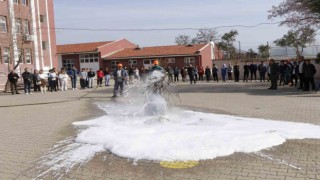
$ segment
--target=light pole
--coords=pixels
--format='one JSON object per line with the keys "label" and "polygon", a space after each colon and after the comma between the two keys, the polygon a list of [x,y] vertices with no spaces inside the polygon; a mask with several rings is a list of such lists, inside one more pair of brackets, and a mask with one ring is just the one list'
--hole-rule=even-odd
{"label": "light pole", "polygon": [[241,56],[241,45],[240,41],[238,41],[239,45],[239,57],[238,57],[240,60]]}

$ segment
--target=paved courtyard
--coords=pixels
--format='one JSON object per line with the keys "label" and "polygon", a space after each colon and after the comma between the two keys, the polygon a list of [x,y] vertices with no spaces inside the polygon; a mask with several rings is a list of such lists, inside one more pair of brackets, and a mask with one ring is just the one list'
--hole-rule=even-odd
{"label": "paved courtyard", "polygon": [[[281,145],[255,153],[236,153],[229,156],[208,160],[196,162],[188,168],[180,169],[181,164],[172,164],[164,167],[161,162],[147,161],[140,161],[136,162],[115,156],[107,152],[98,154],[85,164],[76,166],[68,173],[64,172],[47,171],[49,167],[39,167],[39,161],[48,154],[53,153],[59,142],[65,142],[64,147],[76,136],[77,130],[72,127],[71,122],[91,119],[100,116],[105,113],[96,107],[95,102],[106,102],[111,101],[112,87],[102,88],[80,91],[58,92],[28,96],[23,95],[13,96],[9,94],[0,94],[0,180],[15,179],[63,179],[150,179],[230,179],[243,180],[258,179],[279,179],[283,180],[294,179],[320,179],[320,139],[290,140]],[[180,100],[175,102],[176,105],[193,110],[216,113],[284,121],[308,123],[320,125],[320,93],[310,92],[306,93],[291,87],[279,87],[278,91],[267,90],[269,83],[198,83],[197,85],[179,84]]]}

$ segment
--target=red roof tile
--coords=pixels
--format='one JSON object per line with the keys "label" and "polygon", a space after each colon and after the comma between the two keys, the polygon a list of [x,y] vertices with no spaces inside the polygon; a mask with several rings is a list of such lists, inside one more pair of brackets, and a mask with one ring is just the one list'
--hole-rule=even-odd
{"label": "red roof tile", "polygon": [[194,55],[202,48],[208,44],[195,44],[197,45],[187,46],[175,45],[169,46],[165,46],[147,47],[139,48],[141,49],[135,48],[128,48],[111,55],[107,57],[104,58],[108,59],[120,59],[124,58],[143,57],[147,57],[164,56],[168,56],[189,55]]}
{"label": "red roof tile", "polygon": [[87,43],[73,44],[57,45],[57,54],[77,53],[84,52],[93,52],[97,51],[98,47],[108,44],[114,41],[106,41],[104,42],[95,42]]}

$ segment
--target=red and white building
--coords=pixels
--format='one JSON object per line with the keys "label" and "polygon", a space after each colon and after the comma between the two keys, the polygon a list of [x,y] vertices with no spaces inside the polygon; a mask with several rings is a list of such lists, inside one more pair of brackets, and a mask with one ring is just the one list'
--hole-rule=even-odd
{"label": "red and white building", "polygon": [[147,68],[152,66],[153,61],[157,59],[160,63],[161,66],[166,66],[177,67],[181,68],[190,65],[188,64],[193,64],[193,66],[201,67],[205,67],[207,66],[212,67],[212,61],[222,53],[222,52],[215,48],[214,43],[209,43],[207,44],[199,44],[183,46],[183,45],[160,46],[150,47],[144,47],[142,48],[138,47],[132,48],[128,48],[103,58],[103,62],[104,66],[114,68],[116,67],[116,64],[121,63],[125,66],[130,67],[132,66],[140,68],[143,67]]}
{"label": "red and white building", "polygon": [[56,40],[54,16],[54,9],[53,0],[0,0],[0,71],[3,75],[8,69],[14,67],[20,61],[17,71],[23,71],[24,68],[28,68],[31,70],[38,70],[42,69],[46,71],[58,65],[56,54]]}
{"label": "red and white building", "polygon": [[132,48],[137,46],[124,38],[119,40],[113,41],[97,42],[85,43],[73,44],[57,45],[58,68],[69,68],[74,65],[78,70],[82,68],[92,68],[93,70],[97,70],[105,67],[102,61],[102,59],[127,48]]}

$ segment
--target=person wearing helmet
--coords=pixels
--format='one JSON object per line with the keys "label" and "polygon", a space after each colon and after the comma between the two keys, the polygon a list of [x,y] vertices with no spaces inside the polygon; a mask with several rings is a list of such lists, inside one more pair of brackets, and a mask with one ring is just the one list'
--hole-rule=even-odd
{"label": "person wearing helmet", "polygon": [[159,67],[159,62],[160,61],[157,60],[153,61],[153,65],[155,65],[151,68],[151,72],[155,71],[159,71],[164,72],[164,70],[160,65]]}
{"label": "person wearing helmet", "polygon": [[123,95],[124,84],[126,80],[128,75],[126,69],[125,71],[122,67],[122,65],[123,64],[119,63],[113,74],[115,82],[114,89],[114,93],[113,97],[117,97],[117,95],[120,87],[120,96],[124,96]]}

